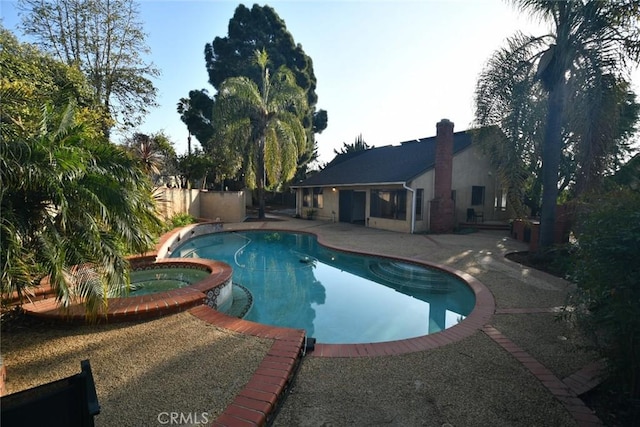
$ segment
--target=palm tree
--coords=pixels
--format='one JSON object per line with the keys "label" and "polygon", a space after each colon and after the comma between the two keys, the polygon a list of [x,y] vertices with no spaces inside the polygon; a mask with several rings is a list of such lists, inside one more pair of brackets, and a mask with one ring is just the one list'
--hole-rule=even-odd
{"label": "palm tree", "polygon": [[226,79],[221,85],[213,109],[214,128],[216,132],[215,139],[231,145],[243,156],[245,164],[245,181],[250,189],[258,188],[259,218],[264,218],[265,213],[264,191],[266,187],[276,187],[292,179],[296,171],[298,157],[304,152],[307,140],[305,130],[300,117],[301,112],[306,111],[306,99],[304,91],[296,84],[294,75],[286,67],[281,67],[271,76],[267,66],[268,57],[265,50],[255,52],[257,65],[261,68],[262,81],[258,85],[247,77],[235,77]]}
{"label": "palm tree", "polygon": [[[528,164],[540,164],[542,171],[542,194],[540,248],[553,245],[556,204],[559,192],[559,175],[563,153],[568,137],[579,131],[567,126],[566,101],[579,92],[583,101],[589,101],[597,93],[604,93],[613,80],[616,86],[624,85],[624,73],[632,60],[637,61],[640,53],[640,33],[638,25],[639,4],[637,0],[606,2],[591,0],[583,1],[513,0],[515,6],[551,24],[551,33],[538,37],[517,34],[508,40],[508,46],[494,54],[480,78],[476,93],[476,122],[481,126],[498,124],[507,136],[510,143],[530,145],[509,150],[513,163],[508,168],[512,177],[523,180],[528,172],[522,161],[522,153],[536,156]],[[598,140],[582,138],[579,143],[583,147]],[[605,129],[600,129],[607,139],[612,133],[607,134]],[[539,113],[541,105],[546,110],[543,116]],[[533,149],[538,143],[540,150]],[[575,108],[579,103],[571,104]]]}
{"label": "palm tree", "polygon": [[83,125],[74,120],[75,109],[72,104],[61,113],[50,107],[44,109],[40,132],[35,136],[21,130],[18,119],[3,116],[1,124],[0,167],[0,252],[2,263],[1,289],[3,294],[17,291],[21,295],[40,277],[47,274],[60,302],[64,307],[78,300],[84,303],[89,317],[95,316],[107,303],[107,296],[118,293],[128,281],[128,264],[124,254],[145,252],[153,245],[152,237],[160,228],[160,220],[156,217],[150,182],[134,158],[122,148],[106,141],[87,138]]}
{"label": "palm tree", "polygon": [[164,161],[164,155],[153,139],[153,138],[148,135],[140,133],[134,133],[131,139],[125,142],[134,156],[139,160],[143,169],[150,177],[155,177],[160,174]]}

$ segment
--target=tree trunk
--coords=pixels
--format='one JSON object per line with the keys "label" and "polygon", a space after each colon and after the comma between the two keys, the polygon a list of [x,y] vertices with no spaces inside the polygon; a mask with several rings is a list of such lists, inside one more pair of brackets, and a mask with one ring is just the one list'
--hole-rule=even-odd
{"label": "tree trunk", "polygon": [[258,166],[258,198],[259,203],[258,214],[258,219],[265,219],[265,195],[266,173],[265,158],[264,149],[265,143],[263,138],[260,143],[259,157]]}
{"label": "tree trunk", "polygon": [[542,165],[543,184],[539,242],[539,248],[543,250],[553,245],[555,241],[556,206],[558,195],[558,179],[562,147],[562,115],[565,103],[566,83],[562,81],[556,84],[549,94],[547,118],[542,155],[543,167]]}
{"label": "tree trunk", "polygon": [[258,218],[260,219],[264,219],[265,217],[265,198],[264,183],[262,179],[259,180],[258,191],[259,206],[258,213]]}

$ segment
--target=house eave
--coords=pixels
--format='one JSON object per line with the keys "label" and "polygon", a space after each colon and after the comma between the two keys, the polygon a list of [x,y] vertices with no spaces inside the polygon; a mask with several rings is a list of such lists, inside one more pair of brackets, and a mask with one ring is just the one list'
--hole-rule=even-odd
{"label": "house eave", "polygon": [[362,183],[352,183],[334,184],[326,183],[328,184],[305,185],[292,185],[289,187],[293,189],[304,188],[329,187],[339,188],[342,187],[367,187],[387,185],[396,185],[403,186],[407,185],[410,181],[398,181],[396,182],[384,182]]}

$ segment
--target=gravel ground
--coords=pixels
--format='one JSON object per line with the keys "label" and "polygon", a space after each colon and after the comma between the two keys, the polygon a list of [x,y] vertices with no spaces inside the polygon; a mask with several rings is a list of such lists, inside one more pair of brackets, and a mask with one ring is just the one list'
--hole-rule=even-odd
{"label": "gravel ground", "polygon": [[558,315],[553,313],[537,313],[535,314],[527,314],[509,315],[503,314],[494,316],[493,325],[504,334],[510,337],[513,342],[548,368],[557,376],[562,379],[574,373],[598,358],[597,353],[589,348],[589,341],[571,323],[558,319]]}
{"label": "gravel ground", "polygon": [[276,419],[275,426],[431,426],[435,427],[450,426],[569,426],[574,422],[567,412],[530,373],[480,331],[470,338],[435,350],[404,355],[354,359],[309,357],[305,359],[291,392]]}
{"label": "gravel ground", "polygon": [[271,346],[272,341],[235,333],[209,325],[188,313],[180,313],[144,323],[70,327],[35,325],[31,327],[16,328],[2,334],[2,352],[7,372],[7,390],[10,394],[80,372],[80,360],[90,360],[102,413],[95,417],[96,426],[156,426],[165,424],[170,412],[177,412],[201,421],[212,420],[223,411],[245,385]]}

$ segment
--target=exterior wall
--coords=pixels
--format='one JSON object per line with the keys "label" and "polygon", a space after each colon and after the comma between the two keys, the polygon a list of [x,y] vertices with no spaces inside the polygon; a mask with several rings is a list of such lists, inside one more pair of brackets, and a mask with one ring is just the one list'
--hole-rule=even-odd
{"label": "exterior wall", "polygon": [[337,188],[333,187],[323,187],[323,208],[303,207],[303,189],[297,189],[296,206],[296,213],[303,218],[307,218],[307,211],[311,209],[315,211],[314,219],[337,222],[338,220],[339,192]]}
{"label": "exterior wall", "polygon": [[405,220],[405,221],[374,217],[368,217],[368,227],[385,230],[406,233],[410,233],[411,229],[411,223],[409,219]]}
{"label": "exterior wall", "polygon": [[303,214],[302,201],[303,203],[303,192],[302,188],[297,188],[296,190],[295,188],[296,194],[295,212],[296,216],[302,216]]}
{"label": "exterior wall", "polygon": [[379,185],[381,186],[360,187],[360,190],[366,190],[366,209],[365,207],[366,226],[373,228],[399,232],[410,233],[411,231],[411,226],[413,194],[407,190],[406,205],[406,216],[405,220],[398,220],[386,218],[374,217],[370,216],[371,208],[371,190],[401,190],[405,187],[396,185]]}
{"label": "exterior wall", "polygon": [[[467,208],[473,208],[477,211],[483,213],[485,221],[499,219],[495,212],[494,208],[497,184],[495,175],[491,171],[489,160],[485,156],[481,154],[478,148],[471,146],[454,156],[453,163],[453,178],[452,189],[456,192],[455,207],[455,215],[456,223],[466,222],[467,212]],[[484,204],[481,206],[472,206],[472,186],[485,186],[485,191]]]}
{"label": "exterior wall", "polygon": [[161,216],[167,219],[172,217],[177,214],[186,213],[196,218],[211,220],[219,219],[225,222],[242,222],[246,217],[246,192],[242,191],[234,192],[223,192],[194,189],[160,188],[156,191],[162,201],[158,205]]}
{"label": "exterior wall", "polygon": [[232,192],[234,191],[202,191],[200,194],[200,218],[213,219],[211,220],[219,219],[224,222],[241,222],[245,220],[246,216],[246,192],[242,191]]}
{"label": "exterior wall", "polygon": [[[384,218],[370,217],[371,194],[370,193],[371,189],[386,190],[394,190],[403,189],[403,186],[391,185],[383,185],[379,186],[352,186],[330,187],[323,187],[323,208],[313,208],[316,212],[314,219],[335,222],[339,222],[339,195],[340,191],[352,190],[366,193],[365,215],[364,215],[365,225],[369,227],[407,233],[411,231],[411,213],[412,193],[407,190],[407,218],[404,220],[396,220]],[[297,196],[296,207],[296,213],[306,219],[306,211],[311,208],[302,206],[303,194],[303,190],[299,187],[296,191]],[[425,188],[425,198],[428,193],[429,189]],[[423,215],[428,214],[423,211]]]}
{"label": "exterior wall", "polygon": [[434,197],[434,186],[435,174],[434,170],[429,170],[424,174],[413,180],[410,185],[414,190],[420,189],[420,188],[424,190],[423,199],[423,211],[422,220],[416,220],[414,226],[414,232],[427,232],[430,228],[430,215],[431,213],[430,208],[431,204],[430,202]]}
{"label": "exterior wall", "polygon": [[200,212],[200,206],[198,198],[200,191],[201,190],[195,189],[164,188],[158,188],[156,191],[160,199],[158,206],[162,217],[166,219],[173,217],[177,214],[186,213],[196,218],[201,217]]}

